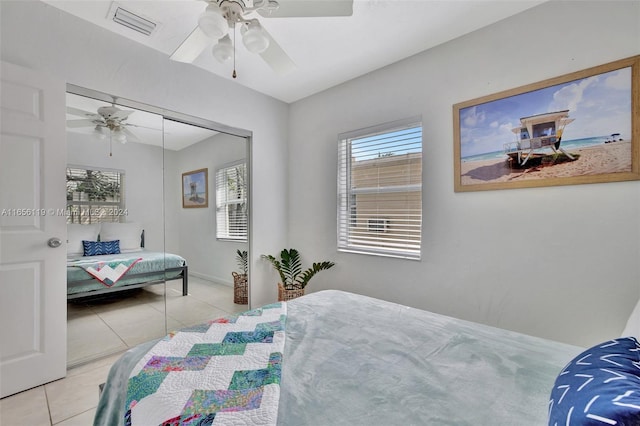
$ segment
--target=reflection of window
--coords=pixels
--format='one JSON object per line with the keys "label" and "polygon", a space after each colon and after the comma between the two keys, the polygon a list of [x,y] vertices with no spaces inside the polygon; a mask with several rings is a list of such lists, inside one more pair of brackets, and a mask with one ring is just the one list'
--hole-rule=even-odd
{"label": "reflection of window", "polygon": [[85,167],[68,167],[66,172],[67,206],[67,223],[78,223],[83,224],[107,222],[118,222],[125,219],[127,212],[124,205],[124,194],[123,190],[124,172],[115,170],[105,170],[89,169]]}
{"label": "reflection of window", "polygon": [[416,120],[407,120],[340,135],[338,174],[338,250],[343,251],[419,259],[421,247],[422,193],[422,124]]}
{"label": "reflection of window", "polygon": [[219,239],[229,239],[241,241],[247,241],[247,211],[246,188],[246,163],[239,163],[219,169],[216,173],[216,237]]}
{"label": "reflection of window", "polygon": [[550,136],[554,134],[555,134],[555,123],[553,122],[548,122],[546,123],[542,123],[533,125],[533,133],[534,137],[539,137]]}

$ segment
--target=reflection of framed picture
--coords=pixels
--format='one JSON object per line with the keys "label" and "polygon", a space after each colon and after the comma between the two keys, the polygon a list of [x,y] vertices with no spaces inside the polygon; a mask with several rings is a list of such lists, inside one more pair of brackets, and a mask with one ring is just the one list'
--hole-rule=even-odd
{"label": "reflection of framed picture", "polygon": [[454,105],[453,110],[454,132],[454,188],[456,192],[634,180],[640,180],[640,55],[537,83]]}
{"label": "reflection of framed picture", "polygon": [[208,207],[208,168],[182,173],[182,204],[183,208],[201,208]]}

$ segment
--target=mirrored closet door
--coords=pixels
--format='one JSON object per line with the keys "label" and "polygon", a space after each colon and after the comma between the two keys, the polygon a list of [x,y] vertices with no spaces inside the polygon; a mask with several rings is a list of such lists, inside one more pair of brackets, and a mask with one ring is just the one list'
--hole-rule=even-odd
{"label": "mirrored closet door", "polygon": [[167,252],[178,252],[188,260],[189,276],[188,289],[189,297],[183,297],[182,283],[176,280],[167,282],[166,311],[170,329],[173,322],[181,326],[190,326],[212,319],[243,311],[248,308],[247,260],[248,248],[248,218],[247,157],[248,143],[246,138],[184,122],[165,118],[165,231]]}
{"label": "mirrored closet door", "polygon": [[248,183],[250,134],[215,123],[69,85],[67,97],[67,135],[68,151],[67,184],[68,258],[67,262],[68,314],[68,365],[72,366],[125,350],[140,343],[162,337],[169,331],[190,326],[247,309],[248,290]]}

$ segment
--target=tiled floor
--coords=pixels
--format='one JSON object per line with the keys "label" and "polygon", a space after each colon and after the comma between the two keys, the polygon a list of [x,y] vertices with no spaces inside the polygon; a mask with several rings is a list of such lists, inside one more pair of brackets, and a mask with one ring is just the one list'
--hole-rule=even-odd
{"label": "tiled floor", "polygon": [[[104,382],[111,366],[124,350],[139,343],[164,336],[165,332],[163,315],[165,304],[162,285],[145,288],[119,300],[112,300],[89,304],[68,304],[68,345],[69,365],[78,365],[69,369],[65,378],[0,400],[0,426],[6,426],[91,426],[98,400],[98,385]],[[248,309],[247,305],[237,305],[233,303],[233,288],[190,276],[189,285],[189,296],[183,297],[181,293],[181,280],[167,283],[166,307],[168,328],[173,330]],[[100,358],[93,361],[86,360]]]}
{"label": "tiled floor", "polygon": [[[167,281],[166,296],[166,304],[164,296],[165,290],[163,285],[156,285],[134,290],[125,294],[120,293],[113,297],[90,302],[76,302],[68,303],[67,341],[68,357],[68,366],[72,367],[100,357],[123,351],[140,343],[164,336],[169,331],[200,323],[204,321],[247,309],[247,305],[237,305],[233,303],[233,288],[194,277],[189,278],[189,296],[182,296],[181,280]],[[166,330],[164,315],[165,309],[167,313]]]}

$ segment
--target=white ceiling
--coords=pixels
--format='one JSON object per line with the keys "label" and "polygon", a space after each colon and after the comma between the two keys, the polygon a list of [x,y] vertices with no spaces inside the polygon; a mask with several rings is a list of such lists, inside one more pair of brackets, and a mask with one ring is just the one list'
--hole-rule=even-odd
{"label": "white ceiling", "polygon": [[[284,76],[276,75],[260,56],[249,53],[240,42],[236,49],[237,83],[289,103],[298,100],[486,26],[540,4],[547,0],[449,0],[443,1],[421,0],[354,0],[353,15],[346,17],[299,18],[259,18],[264,27],[297,65],[296,70]],[[45,0],[45,2],[120,35],[169,55],[177,48],[196,26],[198,18],[208,4],[202,0],[121,0],[117,2],[126,9],[159,23],[159,28],[149,37],[114,22],[107,18],[113,2],[102,0]],[[183,66],[197,66],[230,80],[233,68],[232,63],[219,64],[207,48],[193,64],[179,64]]]}

